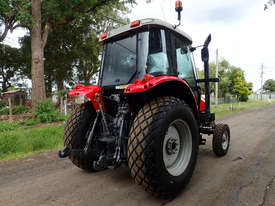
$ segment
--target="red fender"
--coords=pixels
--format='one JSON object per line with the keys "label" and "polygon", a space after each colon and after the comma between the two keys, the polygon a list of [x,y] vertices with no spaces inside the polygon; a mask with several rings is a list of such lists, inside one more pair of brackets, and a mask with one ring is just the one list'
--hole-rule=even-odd
{"label": "red fender", "polygon": [[142,80],[137,80],[132,84],[127,87],[124,91],[124,93],[128,94],[133,93],[138,93],[147,91],[162,83],[170,81],[177,81],[183,83],[190,91],[192,95],[194,100],[195,100],[197,112],[198,110],[198,103],[191,88],[187,82],[186,81],[174,76],[160,76],[154,77],[154,76],[149,74],[145,74]]}
{"label": "red fender", "polygon": [[91,85],[85,86],[81,84],[77,84],[74,89],[69,92],[69,96],[71,97],[80,96],[84,96],[88,98],[92,101],[94,108],[96,111],[100,110],[99,104],[98,104],[96,96],[95,96],[97,93],[100,94],[100,101],[102,105],[104,113],[105,111],[105,107],[102,98],[101,93],[102,95],[102,88],[99,86],[95,85]]}

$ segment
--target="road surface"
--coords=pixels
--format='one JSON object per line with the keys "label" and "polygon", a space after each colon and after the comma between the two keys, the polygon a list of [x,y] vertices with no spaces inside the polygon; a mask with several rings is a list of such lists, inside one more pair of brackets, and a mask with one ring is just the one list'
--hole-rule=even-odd
{"label": "road surface", "polygon": [[275,206],[275,105],[247,111],[221,118],[217,122],[224,122],[230,125],[231,131],[231,146],[228,155],[219,159],[212,154],[211,137],[205,146],[201,145],[197,165],[192,180],[185,190],[176,198],[172,200],[163,200],[155,198],[143,191],[142,187],[135,185],[130,176],[127,168],[123,168],[95,173],[87,173],[73,166],[68,159],[58,159],[56,151],[49,152],[31,156],[26,158],[4,162],[0,162],[0,206],[7,206],[76,206],[105,206],[109,205],[116,206],[160,205],[175,206],[203,206],[224,205]]}

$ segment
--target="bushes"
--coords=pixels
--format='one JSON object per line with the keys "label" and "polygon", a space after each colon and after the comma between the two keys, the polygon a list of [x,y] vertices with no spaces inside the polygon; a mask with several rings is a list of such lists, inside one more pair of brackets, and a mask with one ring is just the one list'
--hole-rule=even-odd
{"label": "bushes", "polygon": [[7,106],[6,103],[7,102],[0,101],[0,110],[5,107]]}
{"label": "bushes", "polygon": [[59,112],[55,107],[51,100],[48,99],[38,103],[37,107],[35,109],[35,118],[41,122],[43,123],[47,122],[47,123],[59,121],[63,121],[67,118]]}
{"label": "bushes", "polygon": [[[12,114],[15,115],[21,114],[30,110],[30,107],[22,105],[15,105],[17,106],[13,106],[12,109]],[[5,105],[3,104],[2,108],[1,105],[2,104],[0,101],[0,115],[8,115],[9,113],[9,108]]]}
{"label": "bushes", "polygon": [[9,109],[5,107],[1,107],[3,108],[0,108],[0,115],[8,115],[9,113]]}
{"label": "bushes", "polygon": [[12,114],[14,114],[15,115],[24,113],[30,110],[30,107],[22,105],[17,105],[19,106],[14,106],[12,109]]}

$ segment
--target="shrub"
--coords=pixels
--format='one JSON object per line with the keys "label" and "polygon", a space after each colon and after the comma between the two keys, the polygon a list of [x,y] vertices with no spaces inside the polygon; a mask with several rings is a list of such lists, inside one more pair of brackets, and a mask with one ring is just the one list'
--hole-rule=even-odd
{"label": "shrub", "polygon": [[17,114],[21,114],[30,110],[30,107],[22,105],[17,105],[19,106],[15,106],[12,108],[12,112],[15,116]]}
{"label": "shrub", "polygon": [[[21,114],[30,110],[30,107],[22,105],[16,105],[18,106],[13,106],[12,109],[12,114],[14,115]],[[5,106],[1,107],[0,108],[0,115],[8,115],[9,113],[9,108]]]}
{"label": "shrub", "polygon": [[9,113],[9,108],[3,107],[1,108],[0,109],[0,115],[8,115]]}
{"label": "shrub", "polygon": [[20,127],[20,123],[18,122],[12,122],[10,123],[6,121],[0,121],[0,132],[5,132],[14,130]]}
{"label": "shrub", "polygon": [[6,102],[2,101],[0,101],[0,110],[5,107],[7,106]]}
{"label": "shrub", "polygon": [[47,122],[47,123],[59,121],[63,121],[65,120],[65,116],[60,113],[55,107],[55,106],[50,99],[49,99],[42,101],[38,103],[37,107],[35,109],[35,118],[41,122],[43,123]]}

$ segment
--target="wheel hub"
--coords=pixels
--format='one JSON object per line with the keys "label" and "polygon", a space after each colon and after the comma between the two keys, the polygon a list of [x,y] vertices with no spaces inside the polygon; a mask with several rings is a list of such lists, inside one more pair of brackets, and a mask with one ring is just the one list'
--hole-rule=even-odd
{"label": "wheel hub", "polygon": [[176,154],[179,150],[179,144],[178,139],[171,137],[170,137],[167,142],[166,147],[166,151],[168,155]]}
{"label": "wheel hub", "polygon": [[177,119],[169,125],[167,132],[164,138],[163,147],[163,160],[166,168],[169,173],[174,176],[178,176],[184,172],[189,163],[191,157],[192,151],[192,137],[190,129],[188,124],[184,121],[180,119]]}

